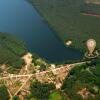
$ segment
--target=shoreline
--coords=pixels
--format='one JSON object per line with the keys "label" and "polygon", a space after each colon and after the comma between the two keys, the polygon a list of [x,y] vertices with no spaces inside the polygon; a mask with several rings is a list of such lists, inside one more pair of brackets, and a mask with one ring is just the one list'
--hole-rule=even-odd
{"label": "shoreline", "polygon": [[65,63],[70,64],[79,62],[84,61],[84,51],[80,49],[75,47],[76,46],[67,46],[63,40],[57,35],[58,31],[56,31],[52,25],[47,21],[45,17],[36,6],[31,0],[26,0],[26,2],[28,2],[36,11],[42,19],[43,23],[45,23],[54,34],[53,34],[61,43],[65,48],[69,48],[73,50],[79,51],[81,54],[82,55],[83,55],[81,59],[77,60],[65,60],[60,62],[58,61],[59,62],[54,62],[48,61],[48,60],[44,58],[39,55],[38,56],[43,59],[49,63],[60,64],[67,64]]}
{"label": "shoreline", "polygon": [[[61,39],[57,33],[60,33],[54,29],[54,28],[45,17],[39,10],[34,3],[30,0],[25,0],[30,3],[34,9],[35,9],[42,19],[43,23],[44,23],[49,27],[51,31],[55,33],[54,36],[56,36],[56,37],[64,46],[65,47],[72,48],[70,49],[78,50],[80,52],[82,52],[82,50],[80,50],[81,49],[74,47],[76,46],[66,46],[65,41]],[[70,39],[69,38],[69,40],[70,40]]]}

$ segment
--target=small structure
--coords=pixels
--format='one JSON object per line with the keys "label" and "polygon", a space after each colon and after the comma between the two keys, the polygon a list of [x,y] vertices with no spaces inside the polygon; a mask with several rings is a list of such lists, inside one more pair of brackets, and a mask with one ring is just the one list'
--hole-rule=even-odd
{"label": "small structure", "polygon": [[22,58],[25,62],[26,66],[25,64],[25,70],[28,71],[28,67],[32,64],[32,54],[31,53],[27,53],[27,54],[22,57]]}
{"label": "small structure", "polygon": [[60,89],[62,85],[60,82],[56,84],[56,89]]}
{"label": "small structure", "polygon": [[90,58],[94,58],[98,56],[100,54],[96,51],[98,50],[95,50],[96,46],[96,41],[93,39],[89,39],[89,41],[88,39],[86,43],[88,50],[89,51],[85,53],[85,57]]}
{"label": "small structure", "polygon": [[55,69],[56,67],[56,65],[55,64],[51,64],[51,69]]}
{"label": "small structure", "polygon": [[88,100],[87,99],[90,93],[87,88],[84,88],[82,89],[76,93],[82,96],[84,100]]}
{"label": "small structure", "polygon": [[73,41],[69,40],[64,43],[68,46],[69,46],[73,43],[71,42]]}

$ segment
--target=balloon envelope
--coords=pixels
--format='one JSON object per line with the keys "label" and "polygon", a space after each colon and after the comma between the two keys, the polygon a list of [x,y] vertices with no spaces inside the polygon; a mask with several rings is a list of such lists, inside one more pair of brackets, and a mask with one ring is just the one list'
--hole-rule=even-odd
{"label": "balloon envelope", "polygon": [[90,54],[92,54],[96,46],[96,41],[93,39],[89,39],[87,42],[87,47],[89,51]]}

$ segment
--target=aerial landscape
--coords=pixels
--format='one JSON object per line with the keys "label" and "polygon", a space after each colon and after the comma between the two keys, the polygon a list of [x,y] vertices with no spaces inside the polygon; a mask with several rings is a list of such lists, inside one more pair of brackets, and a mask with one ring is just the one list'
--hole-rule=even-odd
{"label": "aerial landscape", "polygon": [[0,100],[100,100],[100,38],[100,0],[0,0]]}

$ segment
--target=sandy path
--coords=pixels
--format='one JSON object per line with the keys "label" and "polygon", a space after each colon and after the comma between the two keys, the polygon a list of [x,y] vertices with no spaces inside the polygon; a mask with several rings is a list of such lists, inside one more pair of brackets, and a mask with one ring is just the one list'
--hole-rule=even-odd
{"label": "sandy path", "polygon": [[96,14],[88,13],[80,13],[83,15],[92,16],[100,18],[100,14]]}
{"label": "sandy path", "polygon": [[92,3],[93,4],[100,5],[100,1],[93,1],[87,0],[86,3],[88,4]]}

